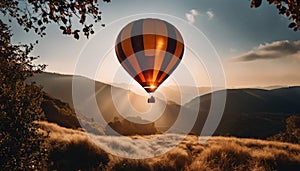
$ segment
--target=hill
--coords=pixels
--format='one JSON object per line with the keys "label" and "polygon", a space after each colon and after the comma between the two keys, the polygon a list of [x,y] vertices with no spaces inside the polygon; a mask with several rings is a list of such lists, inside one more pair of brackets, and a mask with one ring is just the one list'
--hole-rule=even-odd
{"label": "hill", "polygon": [[76,129],[81,128],[80,124],[78,120],[74,110],[72,109],[68,103],[63,102],[60,100],[54,98],[48,94],[44,92],[43,96],[43,100],[41,104],[41,108],[43,109],[45,115],[45,119],[49,122],[53,122],[58,124],[59,125],[67,128],[71,128]]}
{"label": "hill", "polygon": [[[105,131],[106,135],[122,135],[126,136],[131,135],[152,135],[158,133],[158,131],[155,126],[153,122],[152,123],[148,123],[148,121],[145,121],[140,118],[141,117],[136,117],[134,118],[129,118],[120,120],[119,118],[115,118],[114,121],[107,123],[109,124],[105,127]],[[135,122],[131,122],[130,120],[135,120]]]}
{"label": "hill", "polygon": [[[284,122],[286,118],[293,114],[299,115],[300,113],[300,91],[300,87],[291,87],[287,88],[283,88],[271,90],[253,89],[233,89],[227,90],[227,96],[224,113],[221,121],[214,135],[223,135],[228,134],[240,137],[244,137],[265,138],[278,132],[284,130]],[[196,124],[193,130],[196,132],[200,132],[204,121],[207,116],[210,107],[211,99],[211,93],[197,98],[200,98],[200,110]],[[192,108],[196,101],[195,98],[185,106],[188,108]],[[218,91],[214,92],[217,97],[223,92]]]}
{"label": "hill", "polygon": [[[300,115],[300,87],[287,87],[276,89],[267,90],[261,89],[231,89],[227,90],[227,99],[224,113],[220,124],[214,135],[230,135],[242,137],[265,138],[276,134],[285,129],[285,119],[293,114]],[[146,102],[147,97],[144,97],[124,89],[106,84],[94,81],[83,77],[75,76],[76,79],[80,80],[81,87],[85,87],[85,85],[95,84],[95,89],[96,95],[92,93],[81,96],[82,103],[77,108],[81,115],[88,120],[92,120],[103,128],[116,117],[122,119],[139,116],[146,117],[138,112],[144,108],[150,106]],[[198,117],[192,131],[197,134],[200,133],[205,122],[210,108],[212,92],[204,95],[195,98],[189,102],[182,106],[177,103],[169,101],[167,102],[158,99],[156,105],[167,105],[162,114],[155,122],[155,126],[159,131],[164,132],[174,124],[180,111],[186,116],[178,122],[179,127],[174,129],[176,133],[181,133],[181,130],[189,126],[191,118],[190,114],[195,108],[200,99],[200,109],[198,112]],[[72,94],[72,76],[47,73],[35,75],[30,81],[35,81],[44,87],[44,91],[61,100],[67,102],[73,109]],[[129,110],[127,105],[123,105],[128,103],[128,96],[130,103],[136,106],[140,106],[135,113]],[[90,108],[91,96],[96,96],[97,105],[97,108]],[[112,90],[117,96],[118,110],[115,105],[112,96]],[[224,90],[220,90],[212,93],[218,97]],[[104,120],[95,114],[100,110]],[[149,120],[146,118],[140,118],[144,120]]]}
{"label": "hill", "polygon": [[[123,121],[126,118],[134,118],[141,115],[139,111],[143,110],[147,110],[147,108],[151,107],[147,102],[147,97],[142,96],[121,88],[88,79],[84,77],[78,76],[64,75],[48,73],[41,73],[43,74],[38,74],[28,80],[28,82],[34,81],[38,84],[42,85],[44,91],[52,96],[62,101],[67,102],[72,109],[74,109],[72,97],[72,79],[76,79],[80,83],[79,87],[87,87],[91,85],[95,85],[95,91],[84,93],[80,96],[81,103],[76,107],[78,115],[83,117],[87,120],[93,120],[93,122],[98,123],[100,127],[105,128],[107,124],[113,121],[116,117]],[[164,115],[171,115],[176,112],[180,110],[180,105],[171,102],[167,104],[163,101],[158,98],[156,103],[158,109],[166,105]],[[154,124],[160,126],[169,125],[173,124],[174,120],[169,120],[163,119],[166,117],[162,117]],[[137,107],[135,111],[129,110],[128,105],[124,105],[123,101],[128,103],[128,98],[133,105]],[[91,97],[95,97],[97,104],[96,108],[91,107],[93,102]],[[115,103],[113,98],[112,91],[113,91],[115,96],[117,96],[117,100]],[[103,119],[99,116],[97,114],[100,109]],[[114,103],[120,104],[117,109]],[[141,118],[144,120],[149,120],[146,118]],[[63,120],[68,118],[60,118]],[[154,131],[155,128],[150,128]],[[83,88],[81,91],[84,92]],[[59,118],[56,119],[59,121]],[[117,125],[114,126],[118,127]]]}
{"label": "hill", "polygon": [[71,108],[69,104],[57,99],[46,93],[43,93],[43,100],[41,104],[41,107],[45,115],[45,117],[46,121],[58,124],[59,125],[66,128],[70,128],[79,130],[83,130],[83,129],[91,133],[98,135],[104,135],[104,132],[103,127],[96,122],[84,116],[85,115],[76,114],[73,108]]}

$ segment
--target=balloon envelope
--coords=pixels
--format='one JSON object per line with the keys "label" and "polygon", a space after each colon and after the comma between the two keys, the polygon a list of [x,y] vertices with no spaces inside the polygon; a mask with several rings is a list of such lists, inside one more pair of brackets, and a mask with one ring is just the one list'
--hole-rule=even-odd
{"label": "balloon envelope", "polygon": [[127,72],[149,93],[154,92],[169,76],[176,68],[183,57],[184,47],[183,39],[179,31],[171,24],[165,21],[158,19],[146,18],[148,19],[140,19],[132,22],[125,26],[120,32],[116,40],[115,49],[116,54],[120,63]]}

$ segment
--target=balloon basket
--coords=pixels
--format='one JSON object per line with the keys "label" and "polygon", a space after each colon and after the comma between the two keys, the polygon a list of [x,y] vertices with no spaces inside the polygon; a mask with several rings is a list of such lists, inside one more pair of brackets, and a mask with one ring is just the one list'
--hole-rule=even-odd
{"label": "balloon basket", "polygon": [[152,95],[149,99],[148,97],[148,103],[155,103],[155,99]]}

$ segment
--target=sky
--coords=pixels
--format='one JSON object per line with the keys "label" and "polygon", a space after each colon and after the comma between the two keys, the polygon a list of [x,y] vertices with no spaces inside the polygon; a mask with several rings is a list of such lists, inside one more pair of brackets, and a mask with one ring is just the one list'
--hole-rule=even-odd
{"label": "sky", "polygon": [[[169,20],[176,27],[180,28],[186,43],[190,47],[184,57],[187,59],[184,63],[184,67],[188,68],[192,63],[187,56],[192,54],[193,50],[200,51],[203,43],[211,42],[211,49],[215,50],[220,58],[220,62],[225,76],[226,86],[230,88],[241,87],[291,86],[296,85],[300,85],[300,75],[299,71],[300,59],[300,32],[295,32],[287,27],[290,22],[285,16],[279,15],[275,6],[267,4],[264,0],[261,7],[254,9],[250,8],[250,1],[232,0],[190,0],[186,1],[178,0],[154,0],[150,1],[142,0],[112,0],[111,3],[98,2],[103,13],[102,20],[106,25],[104,28],[99,25],[95,25],[96,34],[87,40],[82,35],[79,41],[67,36],[62,35],[57,25],[49,25],[47,29],[47,36],[43,38],[37,36],[32,33],[26,33],[15,24],[11,24],[14,33],[13,42],[33,42],[38,39],[39,43],[31,54],[40,56],[39,63],[44,63],[48,65],[46,71],[67,74],[74,74],[76,66],[82,53],[86,47],[90,45],[92,41],[98,40],[99,46],[91,45],[96,48],[94,53],[103,49],[111,47],[108,55],[102,58],[106,60],[111,59],[106,66],[107,73],[111,73],[110,69],[115,68],[114,72],[118,71],[118,67],[112,51],[117,32],[127,23],[134,19],[143,16],[146,12],[148,16],[154,13],[163,16],[169,16],[164,19]],[[199,73],[205,70],[206,65],[204,61],[201,67],[191,66],[190,67],[190,73],[198,73],[193,75],[196,79],[200,86],[206,86],[209,81],[202,81],[202,77],[209,77],[207,73]],[[200,32],[203,39],[195,40],[197,36],[189,35],[195,28]],[[98,70],[99,81],[112,82],[114,78],[109,79],[105,73],[101,78]],[[183,79],[184,75],[173,78]],[[199,55],[199,58],[203,58],[208,57]],[[177,20],[171,20],[173,15]],[[181,20],[183,22],[173,22]]]}

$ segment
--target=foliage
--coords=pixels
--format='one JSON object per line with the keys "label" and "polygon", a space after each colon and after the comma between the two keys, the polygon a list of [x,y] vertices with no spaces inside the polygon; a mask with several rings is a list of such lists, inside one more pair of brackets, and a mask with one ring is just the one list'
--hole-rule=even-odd
{"label": "foliage", "polygon": [[[39,127],[34,121],[42,119],[43,113],[41,105],[43,99],[43,94],[40,87],[35,84],[26,85],[25,80],[30,77],[35,73],[41,72],[45,67],[45,65],[36,65],[32,62],[38,57],[33,57],[29,55],[33,48],[34,44],[26,45],[12,45],[10,40],[12,35],[9,28],[1,19],[0,22],[0,30],[1,34],[0,39],[0,106],[0,160],[0,165],[3,170],[41,170],[45,164],[47,157],[47,152],[44,146],[43,147],[46,135],[39,133]],[[46,25],[55,22],[66,35],[72,35],[78,40],[80,30],[74,28],[73,19],[78,17],[79,22],[83,27],[82,31],[87,38],[94,33],[92,24],[88,24],[87,16],[89,16],[96,22],[101,20],[101,14],[97,0],[27,0],[23,1],[13,0],[0,0],[0,11],[4,16],[8,16],[9,23],[14,19],[27,32],[31,30],[41,36],[46,35]],[[102,0],[108,3],[109,0]]]}
{"label": "foliage", "polygon": [[11,34],[8,27],[0,21],[0,71],[0,133],[0,165],[2,170],[20,170],[37,169],[41,167],[45,158],[45,152],[42,146],[45,137],[37,132],[39,126],[32,122],[40,119],[43,113],[40,107],[42,96],[40,87],[33,84],[27,85],[24,81],[35,72],[39,72],[45,68],[45,65],[34,65],[33,62],[37,57],[28,56],[34,45],[12,45],[10,39],[12,35]]}
{"label": "foliage", "polygon": [[[280,15],[285,15],[292,21],[289,25],[289,26],[287,27],[295,29],[293,30],[296,31],[300,29],[300,1],[298,0],[267,0],[269,4],[274,4],[278,10]],[[262,4],[262,0],[252,0],[251,6],[252,8],[256,8],[260,6]]]}
{"label": "foliage", "polygon": [[296,115],[291,115],[293,116],[288,117],[285,122],[286,122],[286,128],[285,132],[281,132],[275,135],[268,138],[270,140],[280,141],[285,142],[289,142],[293,143],[300,144],[300,117]]}
{"label": "foliage", "polygon": [[[9,15],[9,21],[16,20],[19,25],[23,27],[25,31],[34,30],[37,34],[42,36],[46,35],[46,25],[50,23],[56,23],[60,28],[63,32],[63,34],[69,35],[73,35],[75,39],[79,39],[79,32],[81,32],[78,28],[74,28],[74,24],[72,22],[72,18],[78,18],[79,22],[82,26],[82,31],[88,39],[89,35],[94,33],[93,28],[93,24],[89,24],[87,20],[87,16],[91,16],[89,17],[96,22],[101,21],[101,12],[99,8],[98,0],[26,0],[22,1],[16,0],[0,0],[0,11],[5,15]],[[105,2],[110,2],[110,0],[102,0]],[[101,25],[104,26],[104,24]]]}
{"label": "foliage", "polygon": [[[63,34],[70,35],[74,36],[75,39],[79,39],[79,32],[83,32],[84,35],[88,38],[90,34],[94,33],[93,29],[93,25],[87,20],[87,16],[88,17],[95,22],[99,22],[101,19],[101,13],[98,0],[26,0],[22,1],[14,0],[0,0],[0,12],[5,15],[9,16],[9,21],[16,20],[19,25],[23,27],[25,31],[34,30],[38,34],[42,36],[46,35],[46,25],[50,23],[56,23],[62,31]],[[293,28],[296,32],[300,27],[300,5],[299,0],[267,0],[269,4],[274,4],[278,10],[280,15],[286,15],[292,21],[288,27]],[[262,4],[262,0],[251,0],[251,8],[257,8]],[[74,28],[74,23],[72,23],[74,18],[77,18],[79,22],[82,26],[82,30],[79,28]],[[110,2],[110,0],[102,0],[105,2]],[[103,23],[102,26],[106,26]]]}

